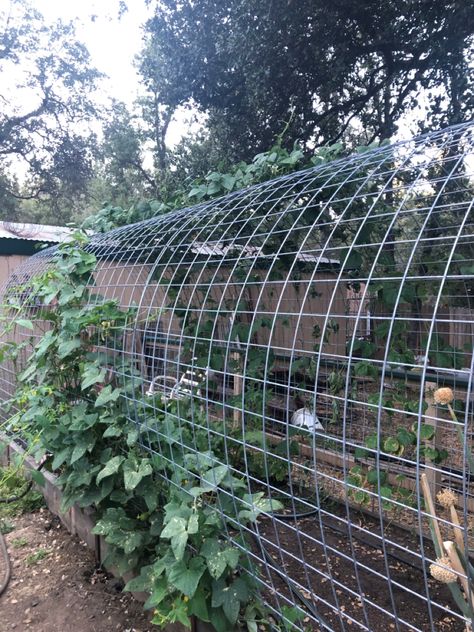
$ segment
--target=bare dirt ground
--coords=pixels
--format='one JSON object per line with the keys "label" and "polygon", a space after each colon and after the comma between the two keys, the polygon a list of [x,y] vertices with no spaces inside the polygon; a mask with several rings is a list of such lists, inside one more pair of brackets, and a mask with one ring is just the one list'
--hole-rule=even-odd
{"label": "bare dirt ground", "polygon": [[[0,598],[0,632],[15,630],[24,632],[151,632],[158,629],[149,623],[149,616],[144,612],[141,604],[132,599],[129,594],[121,592],[122,584],[96,568],[93,553],[75,537],[71,536],[60,524],[57,518],[44,509],[11,518],[13,529],[6,537],[12,563],[12,578],[7,590]],[[0,556],[0,577],[3,578],[3,561]]]}

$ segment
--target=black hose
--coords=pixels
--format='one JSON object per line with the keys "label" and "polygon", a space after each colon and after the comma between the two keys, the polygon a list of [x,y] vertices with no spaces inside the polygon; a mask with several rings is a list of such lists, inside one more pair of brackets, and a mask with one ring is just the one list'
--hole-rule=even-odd
{"label": "black hose", "polygon": [[34,481],[30,480],[27,485],[23,492],[20,494],[6,498],[1,498],[0,496],[0,504],[7,504],[15,502],[22,499],[31,489],[33,485]]}
{"label": "black hose", "polygon": [[3,534],[0,529],[0,548],[5,562],[6,568],[5,572],[4,577],[0,586],[0,596],[4,593],[7,588],[11,578],[11,562],[7,547],[5,538]]}

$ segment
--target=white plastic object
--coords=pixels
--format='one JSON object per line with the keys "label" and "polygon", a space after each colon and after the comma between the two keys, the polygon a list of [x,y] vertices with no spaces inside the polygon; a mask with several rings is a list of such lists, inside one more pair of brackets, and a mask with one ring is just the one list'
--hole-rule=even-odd
{"label": "white plastic object", "polygon": [[306,408],[300,408],[293,413],[291,421],[292,425],[306,428],[310,430],[322,430],[324,429],[318,418],[315,413],[310,410]]}

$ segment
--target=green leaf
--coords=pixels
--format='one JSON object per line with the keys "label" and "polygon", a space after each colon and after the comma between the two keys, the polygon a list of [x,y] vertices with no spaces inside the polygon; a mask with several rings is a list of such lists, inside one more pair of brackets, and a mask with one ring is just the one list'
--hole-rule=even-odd
{"label": "green leaf", "polygon": [[386,481],[387,477],[387,476],[386,472],[377,470],[369,470],[367,473],[367,482],[373,485],[377,485],[379,481],[381,485]]}
{"label": "green leaf", "polygon": [[340,251],[340,264],[344,265],[345,269],[359,269],[361,266],[363,261],[360,252],[354,249],[350,250],[346,248]]}
{"label": "green leaf", "polygon": [[365,443],[366,447],[371,450],[377,450],[378,440],[378,436],[377,434],[374,434],[370,435],[366,438]]}
{"label": "green leaf", "polygon": [[153,589],[149,597],[143,606],[145,609],[149,609],[156,608],[163,600],[169,593],[169,587],[166,578],[162,577],[155,581],[154,584]]}
{"label": "green leaf", "polygon": [[129,554],[136,550],[141,548],[145,537],[143,532],[135,531],[127,533],[126,537],[119,537],[119,541],[116,543],[123,548],[125,554]]}
{"label": "green leaf", "polygon": [[76,442],[76,444],[72,452],[69,463],[71,465],[77,461],[94,445],[95,441],[88,441],[83,437],[80,442]]}
{"label": "green leaf", "polygon": [[420,438],[423,440],[432,440],[435,434],[435,428],[433,425],[427,424],[421,424],[420,427]]}
{"label": "green leaf", "polygon": [[99,484],[101,480],[118,472],[121,465],[126,458],[122,456],[114,456],[98,474],[96,479],[96,483]]}
{"label": "green leaf", "polygon": [[37,470],[30,470],[29,474],[30,474],[31,478],[35,483],[41,487],[45,484],[46,480],[44,475],[41,471]]}
{"label": "green leaf", "polygon": [[196,592],[189,602],[188,606],[190,615],[194,615],[196,617],[201,621],[210,622],[209,610],[208,609],[206,595],[202,589],[203,588],[198,588]]}
{"label": "green leaf", "polygon": [[26,319],[21,319],[16,320],[15,323],[20,326],[21,326],[30,330],[33,330],[34,328],[33,324],[30,320]]}
{"label": "green leaf", "polygon": [[123,432],[121,428],[115,425],[111,425],[107,427],[107,428],[104,432],[102,436],[104,437],[102,438],[107,438],[121,436]]}
{"label": "green leaf", "polygon": [[383,444],[383,448],[385,452],[393,454],[397,453],[400,449],[400,445],[398,441],[395,437],[388,437],[384,440]]}
{"label": "green leaf", "polygon": [[380,488],[380,495],[385,498],[391,498],[393,494],[393,492],[392,488],[387,486],[384,486]]}
{"label": "green leaf", "polygon": [[223,553],[229,567],[234,570],[237,566],[240,558],[240,554],[239,550],[235,548],[228,547],[223,550]]}
{"label": "green leaf", "polygon": [[199,529],[199,518],[197,514],[193,512],[189,518],[188,522],[187,529],[188,534],[192,535],[198,533]]}
{"label": "green leaf", "polygon": [[366,360],[365,360],[354,363],[354,372],[355,376],[362,377],[370,377],[376,379],[378,376],[378,370],[376,366],[372,363]]}
{"label": "green leaf", "polygon": [[83,373],[83,378],[81,384],[81,390],[84,390],[89,387],[97,383],[100,383],[104,381],[106,373],[106,369],[98,367],[94,365]]}
{"label": "green leaf", "polygon": [[432,461],[436,461],[439,456],[438,450],[427,446],[423,448],[422,452],[424,456]]}
{"label": "green leaf", "polygon": [[262,512],[271,513],[269,512],[281,510],[283,507],[282,503],[276,500],[262,497],[264,496],[263,492],[259,492],[255,494],[245,494],[243,497],[243,502],[252,506],[251,510],[244,509],[239,512],[238,516],[242,519],[247,519],[252,522],[255,521]]}
{"label": "green leaf", "polygon": [[416,434],[403,427],[397,429],[397,438],[400,444],[406,447],[410,445],[416,445]]}
{"label": "green leaf", "polygon": [[227,560],[221,548],[219,541],[213,538],[214,539],[207,539],[204,543],[200,551],[200,555],[205,558],[207,567],[211,575],[215,580],[220,578],[227,566]]}
{"label": "green leaf", "polygon": [[247,620],[246,623],[248,632],[258,632],[258,628],[257,624],[255,620]]}
{"label": "green leaf", "polygon": [[71,452],[72,451],[70,447],[67,447],[55,454],[51,468],[52,466],[53,471],[57,469],[65,462],[69,461],[69,459]]}
{"label": "green leaf", "polygon": [[68,340],[59,344],[58,349],[58,358],[63,359],[69,355],[74,351],[81,347],[82,343],[79,338],[75,338],[71,340]]}
{"label": "green leaf", "polygon": [[360,447],[356,447],[354,453],[355,459],[360,459],[365,458],[370,455],[368,451],[364,448]]}
{"label": "green leaf", "polygon": [[184,532],[177,534],[172,537],[170,542],[172,550],[175,556],[176,560],[182,560],[184,555],[185,550],[188,539],[188,534],[186,530]]}
{"label": "green leaf", "polygon": [[202,486],[206,491],[210,491],[216,488],[222,481],[226,475],[228,473],[229,469],[227,465],[222,465],[213,468],[207,471],[202,477],[203,482]]}
{"label": "green leaf", "polygon": [[223,185],[224,187],[227,191],[231,191],[233,188],[235,184],[236,180],[236,178],[228,174],[224,174],[222,178]]}
{"label": "green leaf", "polygon": [[139,577],[135,577],[127,582],[123,590],[133,592],[150,592],[152,581],[153,567],[151,566],[142,567]]}
{"label": "green leaf", "polygon": [[203,561],[197,558],[191,558],[188,567],[183,560],[177,562],[168,569],[168,580],[175,588],[190,598],[194,595],[200,580],[205,570],[205,566]]}
{"label": "green leaf", "polygon": [[185,518],[178,516],[173,516],[169,521],[162,531],[160,535],[161,538],[169,539],[178,533],[182,533],[186,532],[186,522]]}
{"label": "green leaf", "polygon": [[211,608],[209,616],[212,623],[213,628],[218,632],[229,632],[229,622],[226,617],[221,607]]}
{"label": "green leaf", "polygon": [[111,385],[107,385],[102,389],[97,398],[95,402],[95,407],[99,407],[104,405],[110,402],[115,402],[120,396],[122,392],[120,388],[113,389]]}
{"label": "green leaf", "polygon": [[359,504],[368,504],[370,500],[370,499],[369,495],[365,492],[361,490],[359,490],[354,492],[353,497],[354,501]]}
{"label": "green leaf", "polygon": [[231,585],[227,586],[223,580],[213,582],[212,597],[212,606],[217,607],[222,606],[225,615],[231,624],[235,625],[239,615],[241,604],[246,602],[249,597],[248,589],[246,584],[240,577],[233,581]]}
{"label": "green leaf", "polygon": [[162,538],[171,540],[171,547],[175,557],[177,560],[181,560],[183,557],[188,538],[188,533],[186,529],[187,522],[185,518],[178,516],[173,516],[161,532],[160,537]]}
{"label": "green leaf", "polygon": [[43,336],[40,341],[35,350],[35,356],[40,357],[44,355],[54,343],[56,339],[56,334],[52,331],[47,331]]}
{"label": "green leaf", "polygon": [[153,470],[150,461],[147,459],[142,459],[138,468],[138,470],[134,469],[134,465],[129,463],[131,461],[126,461],[124,465],[124,482],[126,491],[131,491],[136,488],[143,478],[152,474]]}

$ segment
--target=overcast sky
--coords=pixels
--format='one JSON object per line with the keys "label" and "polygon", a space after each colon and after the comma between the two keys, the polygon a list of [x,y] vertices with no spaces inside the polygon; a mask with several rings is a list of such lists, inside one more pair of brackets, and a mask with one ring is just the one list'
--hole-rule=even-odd
{"label": "overcast sky", "polygon": [[111,95],[128,103],[132,102],[136,95],[138,85],[137,76],[133,66],[134,56],[139,52],[141,45],[141,27],[148,14],[144,0],[133,0],[133,7],[118,20],[118,0],[31,0],[32,4],[44,15],[47,21],[54,21],[59,18],[66,21],[73,20],[76,24],[78,38],[85,43],[91,55],[93,63],[97,69],[109,75],[110,79],[103,84],[103,89],[109,91]]}
{"label": "overcast sky", "polygon": [[[138,76],[134,68],[134,57],[140,51],[142,44],[142,25],[150,14],[150,10],[146,5],[145,0],[128,0],[129,9],[120,19],[118,14],[119,0],[30,0],[31,4],[40,11],[48,22],[53,22],[58,19],[75,22],[78,39],[86,45],[90,53],[93,66],[110,77],[99,84],[102,93],[125,102],[130,106],[136,98],[139,88]],[[189,112],[179,109],[168,129],[167,142],[169,146],[174,146],[189,129],[197,130],[196,124],[188,125]],[[11,0],[0,0],[0,4]]]}

